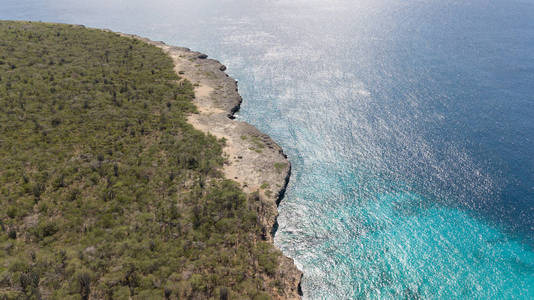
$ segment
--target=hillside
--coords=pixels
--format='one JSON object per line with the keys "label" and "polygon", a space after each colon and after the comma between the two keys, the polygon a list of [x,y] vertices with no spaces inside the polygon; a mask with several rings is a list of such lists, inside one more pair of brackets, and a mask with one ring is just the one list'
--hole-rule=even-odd
{"label": "hillside", "polygon": [[172,60],[158,47],[113,33],[69,25],[1,21],[0,26],[0,231],[0,298],[93,299],[145,299],[264,298],[277,297],[283,286],[276,276],[280,252],[262,238],[260,219],[255,212],[260,204],[258,194],[244,194],[235,182],[224,178],[220,170],[224,160],[222,153],[225,141],[195,130],[186,120],[188,114],[197,112],[192,100],[195,96],[192,84],[174,73]]}

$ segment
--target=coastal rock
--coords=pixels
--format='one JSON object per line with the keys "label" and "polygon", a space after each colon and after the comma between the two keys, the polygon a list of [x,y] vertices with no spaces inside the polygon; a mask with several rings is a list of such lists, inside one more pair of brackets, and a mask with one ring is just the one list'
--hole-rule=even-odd
{"label": "coastal rock", "polygon": [[[261,208],[258,214],[262,227],[266,229],[262,238],[273,243],[273,235],[276,231],[278,225],[276,220],[278,215],[277,207],[284,195],[288,183],[291,170],[291,166],[281,147],[269,137],[250,124],[235,120],[234,114],[239,110],[242,100],[238,92],[237,81],[227,75],[224,71],[226,67],[216,60],[207,59],[207,55],[185,48],[166,45],[133,35],[123,35],[141,40],[161,48],[172,58],[175,65],[175,71],[182,77],[188,80],[195,85],[195,97],[194,101],[199,113],[190,115],[187,120],[197,129],[211,134],[220,139],[225,138],[224,153],[226,160],[222,170],[226,178],[231,178],[240,184],[243,191],[252,195],[257,195],[257,200],[261,202]],[[274,278],[268,277],[264,278],[265,284],[275,299],[299,299],[302,294],[300,287],[302,272],[298,270],[291,258],[281,256],[278,262],[279,266]],[[236,157],[240,159],[230,159]]]}

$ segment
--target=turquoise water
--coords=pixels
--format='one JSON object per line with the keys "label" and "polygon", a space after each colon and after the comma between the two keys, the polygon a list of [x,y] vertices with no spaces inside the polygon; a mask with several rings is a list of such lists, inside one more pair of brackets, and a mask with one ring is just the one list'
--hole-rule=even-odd
{"label": "turquoise water", "polygon": [[87,1],[53,1],[1,0],[0,18],[52,21],[83,24],[137,34],[202,51],[226,63],[229,74],[238,79],[244,102],[238,118],[248,121],[273,137],[285,149],[294,167],[288,191],[280,206],[279,228],[274,241],[304,272],[302,287],[306,299],[474,298],[479,299],[534,299],[534,2],[530,0],[459,1],[431,0],[323,0],[223,0]]}

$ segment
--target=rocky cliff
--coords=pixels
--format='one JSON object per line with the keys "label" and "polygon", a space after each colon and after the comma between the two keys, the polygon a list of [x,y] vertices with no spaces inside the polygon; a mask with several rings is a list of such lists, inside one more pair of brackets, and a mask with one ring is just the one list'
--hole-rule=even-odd
{"label": "rocky cliff", "polygon": [[[169,46],[162,42],[157,42],[137,36],[122,34],[126,36],[138,39],[158,47],[171,57],[175,66],[175,70],[181,78],[189,80],[195,87],[195,104],[199,112],[189,116],[188,121],[197,129],[215,136],[226,141],[224,149],[226,161],[222,170],[226,177],[239,183],[246,193],[255,194],[261,203],[258,213],[262,225],[263,239],[272,242],[274,233],[276,229],[277,206],[284,194],[290,176],[291,166],[281,147],[276,144],[270,137],[248,123],[235,120],[234,115],[239,109],[242,99],[238,92],[237,82],[225,73],[226,67],[216,60],[210,59],[204,54],[181,47]],[[301,294],[300,285],[302,274],[296,267],[290,258],[281,256],[277,273],[274,278],[264,278],[278,283],[273,285],[272,295],[279,299],[300,299]]]}

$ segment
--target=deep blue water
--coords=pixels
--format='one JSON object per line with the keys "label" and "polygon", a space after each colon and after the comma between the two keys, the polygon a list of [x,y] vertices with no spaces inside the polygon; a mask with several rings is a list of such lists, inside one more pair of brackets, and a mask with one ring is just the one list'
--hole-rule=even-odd
{"label": "deep blue water", "polygon": [[285,149],[293,165],[293,172],[287,194],[281,205],[276,244],[304,270],[303,291],[307,299],[394,298],[455,298],[534,299],[534,0],[405,0],[306,0],[204,0],[52,1],[0,0],[0,19],[24,19],[76,23],[133,33],[202,51],[226,64],[231,75],[239,80],[244,103],[238,118],[248,121],[270,135]]}

